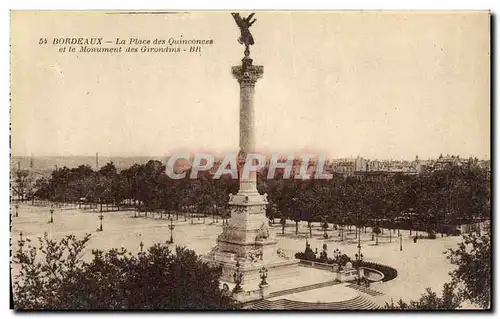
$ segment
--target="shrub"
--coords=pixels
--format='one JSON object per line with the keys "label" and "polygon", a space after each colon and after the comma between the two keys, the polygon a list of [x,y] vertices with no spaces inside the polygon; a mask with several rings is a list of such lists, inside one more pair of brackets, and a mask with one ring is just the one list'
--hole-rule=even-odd
{"label": "shrub", "polygon": [[295,258],[298,259],[302,260],[306,260],[305,255],[303,252],[299,252],[295,253]]}
{"label": "shrub", "polygon": [[313,261],[317,261],[316,255],[310,247],[310,245],[306,240],[306,247],[304,252],[299,252],[295,254],[295,258],[303,260]]}
{"label": "shrub", "polygon": [[349,262],[353,263],[352,262],[351,258],[347,255],[346,254],[342,254],[337,258],[333,260],[333,263],[336,263],[340,265],[340,266],[344,266]]}
{"label": "shrub", "polygon": [[13,284],[14,309],[21,309],[185,309],[227,309],[235,306],[230,298],[224,295],[219,286],[219,278],[222,272],[221,267],[213,268],[200,259],[195,252],[178,246],[173,251],[165,244],[155,244],[146,251],[135,254],[130,253],[123,249],[112,249],[108,251],[93,250],[94,260],[87,262],[81,259],[90,235],[86,235],[82,241],[71,235],[65,237],[58,242],[47,237],[39,238],[39,247],[33,246],[28,238],[20,242],[21,246],[14,255],[14,262],[20,264],[20,272],[15,277]]}
{"label": "shrub", "polygon": [[320,254],[320,256],[318,260],[319,262],[323,263],[327,263],[328,260],[327,253],[326,251],[322,251]]}

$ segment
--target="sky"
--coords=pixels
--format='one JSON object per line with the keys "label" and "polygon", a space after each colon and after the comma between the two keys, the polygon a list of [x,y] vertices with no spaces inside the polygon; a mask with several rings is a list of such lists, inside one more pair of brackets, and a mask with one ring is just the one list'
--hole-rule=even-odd
{"label": "sky", "polygon": [[[264,66],[264,77],[257,82],[255,91],[256,137],[257,150],[282,152],[299,151],[319,152],[335,158],[362,156],[366,158],[393,159],[434,158],[442,154],[458,154],[462,157],[476,156],[481,159],[490,157],[490,95],[489,14],[485,12],[385,12],[376,11],[312,12],[256,12],[257,21],[251,30],[256,42],[250,51],[255,64]],[[108,14],[104,12],[48,12],[13,12],[11,16],[11,150],[13,155],[93,155],[97,152],[103,156],[161,156],[181,151],[233,152],[238,147],[239,93],[238,82],[231,76],[231,66],[239,64],[245,49],[236,40],[240,33],[229,12],[194,12],[175,14],[140,15]],[[121,53],[60,53],[57,46],[39,44],[39,38],[68,37],[100,37],[113,41],[117,38],[165,39],[181,37],[185,39],[212,39],[214,44],[203,48],[202,53]]]}

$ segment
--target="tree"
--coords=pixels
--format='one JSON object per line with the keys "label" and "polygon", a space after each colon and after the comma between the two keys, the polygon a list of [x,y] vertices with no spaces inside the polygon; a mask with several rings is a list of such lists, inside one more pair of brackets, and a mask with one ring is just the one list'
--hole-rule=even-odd
{"label": "tree", "polygon": [[14,184],[12,188],[13,192],[17,196],[19,200],[23,201],[28,197],[26,196],[32,195],[33,187],[33,179],[29,171],[30,170],[17,170],[14,174]]}
{"label": "tree", "polygon": [[375,227],[373,229],[373,233],[375,234],[376,238],[376,245],[378,245],[378,241],[379,235],[381,232],[379,225],[378,227],[378,222]]}
{"label": "tree", "polygon": [[327,220],[325,219],[322,223],[322,228],[324,232],[324,235],[323,235],[326,240],[328,238],[328,234],[327,231],[329,227]]}
{"label": "tree", "polygon": [[489,232],[480,235],[474,234],[464,235],[462,240],[457,249],[448,249],[447,256],[451,263],[459,267],[450,273],[453,282],[457,284],[459,297],[469,301],[483,308],[489,308],[491,303],[491,287],[492,283],[491,276],[491,237]]}
{"label": "tree", "polygon": [[285,231],[286,223],[286,219],[285,217],[281,217],[280,219],[280,223],[282,226],[282,235],[284,235]]}
{"label": "tree", "polygon": [[48,182],[46,178],[41,177],[35,181],[34,190],[34,196],[43,199],[48,199],[50,195],[49,186]]}
{"label": "tree", "polygon": [[460,305],[461,301],[458,295],[454,291],[454,284],[450,283],[446,283],[443,287],[442,297],[440,297],[434,292],[429,288],[427,288],[424,294],[422,294],[420,299],[416,301],[411,301],[408,303],[400,299],[396,304],[392,299],[390,303],[386,303],[384,308],[394,310],[448,310],[457,309]]}
{"label": "tree", "polygon": [[235,307],[230,298],[219,289],[219,278],[221,274],[221,268],[213,268],[201,261],[195,252],[181,247],[176,247],[174,254],[166,244],[155,244],[146,251],[133,254],[123,249],[115,249],[105,252],[98,250],[93,251],[94,258],[89,262],[83,261],[81,257],[90,238],[90,234],[80,240],[71,235],[58,242],[47,237],[39,238],[39,247],[34,247],[28,239],[20,242],[20,247],[15,254],[14,261],[20,265],[20,272],[15,276],[14,287],[14,305],[16,309],[226,309]]}
{"label": "tree", "polygon": [[482,235],[471,234],[463,236],[463,241],[459,244],[457,249],[449,249],[447,252],[447,258],[454,264],[459,266],[450,273],[452,280],[444,285],[442,296],[438,297],[429,287],[418,301],[410,301],[408,304],[401,299],[397,302],[386,303],[385,308],[390,309],[420,310],[439,309],[444,310],[455,309],[460,307],[462,301],[466,300],[487,310],[491,305],[491,239],[490,232]]}

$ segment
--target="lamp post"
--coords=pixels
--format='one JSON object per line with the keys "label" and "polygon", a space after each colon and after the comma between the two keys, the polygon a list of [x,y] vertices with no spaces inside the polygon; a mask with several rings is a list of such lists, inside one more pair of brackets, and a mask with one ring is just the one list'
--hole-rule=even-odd
{"label": "lamp post", "polygon": [[362,284],[361,283],[361,276],[360,271],[361,263],[363,259],[363,254],[361,252],[360,248],[358,248],[358,253],[355,254],[357,269],[358,276],[357,281],[358,285]]}
{"label": "lamp post", "polygon": [[170,220],[170,223],[169,228],[171,233],[170,236],[171,234],[170,239],[170,243],[171,243],[175,242],[173,240],[173,230],[175,229],[175,225],[173,224],[173,220]]}
{"label": "lamp post", "polygon": [[359,254],[361,251],[361,240],[359,239],[361,239],[359,235],[358,240],[358,246],[357,246]]}
{"label": "lamp post", "polygon": [[103,231],[103,226],[102,222],[103,218],[102,209],[99,216],[100,222],[100,226],[99,231]]}
{"label": "lamp post", "polygon": [[[358,210],[357,217],[356,234],[358,237],[359,239],[361,236],[361,228],[360,230],[361,220],[360,215],[361,215],[359,211]],[[358,243],[359,245],[359,240]]]}
{"label": "lamp post", "polygon": [[24,233],[20,232],[20,238],[19,245],[21,253],[22,253],[22,248],[24,245],[23,234]]}
{"label": "lamp post", "polygon": [[50,213],[50,217],[51,215],[49,223],[53,223],[53,216],[54,210],[51,206]]}
{"label": "lamp post", "polygon": [[236,263],[236,271],[233,275],[233,278],[236,285],[235,286],[233,289],[233,292],[236,293],[243,291],[241,285],[243,278],[243,273],[240,272],[240,264],[238,260]]}
{"label": "lamp post", "polygon": [[213,221],[211,222],[215,223],[215,218],[217,205],[215,203],[213,206]]}
{"label": "lamp post", "polygon": [[357,263],[358,281],[358,285],[360,285],[361,281],[360,273],[360,269],[361,263],[363,259],[363,255],[361,252],[361,244],[360,237],[358,237],[358,244],[357,246],[358,252],[355,256]]}
{"label": "lamp post", "polygon": [[268,271],[264,266],[259,270],[261,281],[259,285],[260,289],[261,288],[268,285],[267,280],[266,282]]}
{"label": "lamp post", "polygon": [[340,259],[341,253],[340,249],[336,248],[333,253],[334,255],[334,263],[338,264],[337,265],[337,271],[340,271],[341,269],[341,263]]}
{"label": "lamp post", "polygon": [[399,235],[400,241],[400,251],[403,251],[402,244],[402,235],[401,234]]}

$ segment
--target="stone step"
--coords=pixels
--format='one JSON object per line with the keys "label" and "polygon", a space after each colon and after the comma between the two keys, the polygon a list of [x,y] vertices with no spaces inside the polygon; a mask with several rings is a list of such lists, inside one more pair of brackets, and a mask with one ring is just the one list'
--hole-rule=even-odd
{"label": "stone step", "polygon": [[279,291],[277,291],[270,293],[268,298],[273,298],[291,294],[307,291],[320,288],[331,286],[339,283],[338,281],[334,280],[335,281],[330,281],[318,283],[310,285],[292,288]]}
{"label": "stone step", "polygon": [[366,287],[360,286],[356,284],[352,284],[352,283],[346,286],[347,287],[360,291],[371,296],[377,296],[382,295],[384,294],[376,290]]}
{"label": "stone step", "polygon": [[366,310],[377,309],[380,307],[369,299],[362,296],[358,296],[349,300],[337,302],[317,303],[295,301],[286,299],[281,299],[273,301],[263,300],[256,302],[243,308],[245,309],[252,310]]}

